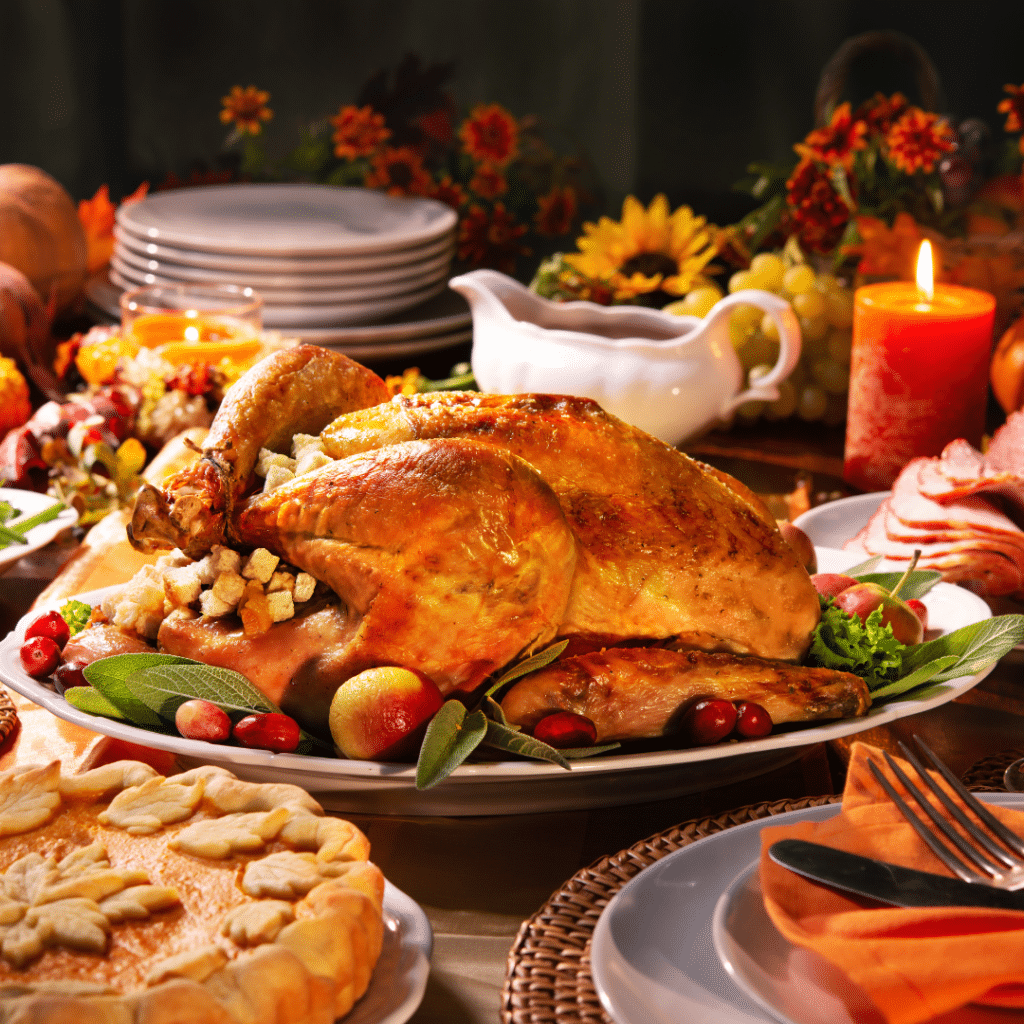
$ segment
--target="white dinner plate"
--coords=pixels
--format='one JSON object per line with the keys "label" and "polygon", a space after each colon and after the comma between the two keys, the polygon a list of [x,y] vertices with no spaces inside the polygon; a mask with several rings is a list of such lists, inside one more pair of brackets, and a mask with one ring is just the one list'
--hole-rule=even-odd
{"label": "white dinner plate", "polygon": [[141,238],[114,225],[113,232],[119,250],[127,250],[143,258],[165,260],[175,264],[218,271],[224,270],[263,273],[302,274],[359,273],[403,267],[452,251],[454,247],[454,234],[450,233],[432,241],[411,247],[396,248],[380,253],[369,253],[346,256],[313,256],[224,254],[176,247]]}
{"label": "white dinner plate", "polygon": [[386,879],[383,903],[384,939],[381,953],[366,992],[344,1019],[347,1024],[402,1024],[410,1018],[422,1001],[428,978],[433,939],[428,917],[417,903]]}
{"label": "white dinner plate", "polygon": [[[256,289],[266,305],[344,305],[382,300],[397,296],[403,296],[447,280],[450,262],[445,260],[429,270],[401,280],[334,288],[310,287],[280,288],[262,287],[246,276],[221,277],[218,282]],[[110,262],[110,267],[118,276],[139,286],[156,284],[173,286],[192,283],[195,278],[172,276],[159,272],[140,269],[124,261],[115,253]]]}
{"label": "white dinner plate", "polygon": [[855,537],[866,524],[882,502],[891,492],[885,491],[864,494],[840,499],[817,506],[798,516],[793,522],[807,534],[815,546],[842,549],[845,543]]}
{"label": "white dinner plate", "polygon": [[[403,358],[430,353],[454,347],[472,339],[472,330],[464,330],[441,335],[403,341],[370,343],[366,344],[352,343],[343,340],[337,341],[321,341],[317,343],[337,351],[354,359],[367,361]],[[314,340],[303,336],[302,332],[297,332],[299,337],[306,342]]]}
{"label": "white dinner plate", "polygon": [[[429,286],[399,295],[368,301],[317,305],[307,304],[290,305],[265,301],[262,314],[263,326],[268,329],[276,329],[285,332],[300,328],[331,328],[375,321],[421,304],[447,288],[447,280],[442,278]],[[138,281],[125,278],[112,268],[109,272],[111,282],[123,289],[132,289],[143,284],[174,283],[178,282],[159,281],[155,275],[143,275]]]}
{"label": "white dinner plate", "polygon": [[[773,1017],[788,1024],[882,1024],[885,1020],[862,989],[853,983],[843,972],[817,953],[793,945],[778,931],[765,910],[759,876],[758,848],[753,862],[728,885],[716,904],[711,926],[712,940],[718,957],[738,988]],[[942,1016],[943,1024],[992,1024],[1021,1019],[1018,1013],[972,1005]],[[980,799],[1020,809],[1024,804],[1022,794],[982,793]],[[784,813],[759,824],[782,825],[800,819]],[[824,820],[829,814],[805,817],[801,820]],[[839,813],[835,805],[815,810]]]}
{"label": "white dinner plate", "polygon": [[[861,732],[941,705],[974,687],[991,669],[929,688],[927,697],[898,700],[873,709],[864,717],[782,729],[764,738],[704,747],[599,755],[574,762],[571,771],[537,760],[464,763],[436,787],[422,792],[415,789],[415,766],[287,754],[220,745],[154,732],[79,711],[47,685],[26,675],[17,656],[26,626],[40,611],[30,612],[0,644],[0,679],[18,692],[62,718],[107,735],[175,753],[184,765],[216,764],[251,782],[288,781],[309,790],[329,809],[349,812],[413,815],[455,815],[531,813],[623,805],[675,797],[752,778],[797,759],[805,746]],[[949,584],[939,584],[925,598],[931,626],[945,632],[990,617],[988,606],[973,594]],[[842,553],[822,549],[817,553],[824,571],[837,571],[854,563]],[[107,591],[81,595],[87,603],[98,603]]]}
{"label": "white dinner plate", "polygon": [[[20,558],[44,547],[57,537],[60,533],[74,525],[78,520],[78,513],[72,508],[66,508],[58,514],[56,518],[33,528],[26,533],[26,545],[12,544],[0,548],[0,575]],[[57,499],[48,495],[21,489],[0,487],[0,500],[6,501],[21,512],[23,516],[34,515],[57,503]]]}
{"label": "white dinner plate", "polygon": [[230,283],[252,287],[259,291],[272,290],[316,291],[351,290],[368,287],[375,288],[414,281],[432,273],[445,274],[449,270],[453,253],[450,246],[426,259],[397,265],[365,270],[325,273],[316,272],[268,273],[249,271],[242,269],[210,269],[190,266],[139,254],[124,246],[116,245],[113,257],[137,273],[152,273],[183,282]]}
{"label": "white dinner plate", "polygon": [[[824,1013],[838,1008],[836,999],[823,990],[815,995],[822,1005],[804,1006],[798,998],[808,987],[795,984],[795,976],[786,973],[786,951],[761,945],[765,931],[755,933],[753,924],[733,923],[734,948],[743,949],[748,961],[757,960],[767,969],[778,968],[781,974],[773,978],[755,977],[744,963],[742,986],[732,979],[715,948],[713,925],[722,894],[757,861],[760,851],[760,834],[763,827],[824,820],[840,811],[837,804],[793,811],[750,822],[701,839],[657,861],[628,882],[609,903],[597,921],[591,945],[591,972],[603,1007],[616,1024],[678,1024],[682,1021],[713,1021],[717,1024],[762,1024],[788,1018],[770,1003],[791,984],[800,1015],[790,1018],[798,1024],[847,1024],[848,1017]],[[1024,798],[1015,794],[983,794],[982,799],[1021,807]],[[1019,1019],[1003,1011],[1002,1022]],[[786,942],[771,926],[778,944]]]}
{"label": "white dinner plate", "polygon": [[433,241],[451,232],[458,218],[454,210],[441,202],[419,197],[396,197],[376,190],[305,184],[229,184],[160,192],[117,208],[116,220],[123,230],[144,241],[154,241],[192,249],[249,255],[336,256],[387,252]]}

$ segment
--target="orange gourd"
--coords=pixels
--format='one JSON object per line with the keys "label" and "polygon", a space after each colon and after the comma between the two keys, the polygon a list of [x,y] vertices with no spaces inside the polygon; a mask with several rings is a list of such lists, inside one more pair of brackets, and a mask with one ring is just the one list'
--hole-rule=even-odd
{"label": "orange gourd", "polygon": [[12,359],[0,357],[0,437],[9,430],[23,425],[30,417],[32,411],[28,384]]}
{"label": "orange gourd", "polygon": [[1021,317],[1006,330],[995,349],[990,366],[990,381],[994,395],[1006,414],[1021,409],[1024,404],[1024,317]]}
{"label": "orange gourd", "polygon": [[85,280],[87,263],[87,246],[84,231],[75,206],[65,189],[49,174],[37,167],[20,164],[2,164],[0,168],[0,262],[9,264],[24,273],[46,305],[52,301],[56,312],[67,308],[79,295]]}

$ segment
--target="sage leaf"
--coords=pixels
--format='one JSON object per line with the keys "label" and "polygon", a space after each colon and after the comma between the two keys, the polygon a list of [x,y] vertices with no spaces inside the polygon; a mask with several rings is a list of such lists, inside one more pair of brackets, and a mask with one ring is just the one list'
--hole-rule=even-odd
{"label": "sage leaf", "polygon": [[579,748],[560,748],[559,751],[564,757],[570,760],[582,759],[611,751],[622,747],[618,741],[612,743]]}
{"label": "sage leaf", "polygon": [[[908,576],[898,595],[900,600],[905,601],[913,599],[919,599],[928,593],[942,578],[942,574],[934,570],[916,570]],[[879,584],[890,593],[903,577],[903,573],[894,572],[892,573],[866,573],[857,577],[859,581]]]}
{"label": "sage leaf", "polygon": [[872,572],[882,560],[882,556],[875,555],[858,564],[843,571],[841,574],[859,578],[863,575]]}
{"label": "sage leaf", "polygon": [[430,788],[449,776],[482,742],[488,730],[487,719],[483,711],[478,709],[469,713],[460,700],[452,699],[445,702],[429,723],[421,747],[416,768],[416,789],[423,790]]}
{"label": "sage leaf", "polygon": [[509,683],[521,677],[544,668],[559,657],[568,645],[570,640],[566,639],[518,663],[508,670],[493,684],[486,691],[485,696],[489,697]]}
{"label": "sage leaf", "polygon": [[122,721],[128,721],[124,714],[98,690],[91,686],[75,686],[66,690],[64,694],[66,702],[79,710],[90,714]]}
{"label": "sage leaf", "polygon": [[957,661],[936,675],[933,679],[938,682],[975,674],[1001,658],[1024,639],[1024,614],[1010,614],[984,620],[907,649],[903,659],[903,669],[911,673],[931,661],[949,656],[956,656]]}
{"label": "sage leaf", "polygon": [[561,751],[529,735],[501,723],[488,719],[486,723],[486,737],[484,741],[486,745],[500,750],[554,763],[570,771],[572,766]]}
{"label": "sage leaf", "polygon": [[914,671],[893,682],[881,686],[871,692],[872,703],[882,700],[904,695],[908,692],[934,679],[942,672],[956,663],[959,659],[952,654],[926,663]]}
{"label": "sage leaf", "polygon": [[83,674],[88,682],[94,687],[133,724],[144,728],[162,732],[170,731],[167,723],[160,716],[157,709],[150,706],[135,693],[128,680],[132,675],[149,666],[171,663],[183,663],[199,664],[176,656],[153,653],[140,653],[114,656],[98,660],[85,667]]}
{"label": "sage leaf", "polygon": [[179,705],[190,699],[203,699],[219,706],[226,712],[259,713],[281,713],[280,708],[272,702],[242,674],[225,668],[191,662],[183,664],[157,664],[148,666],[132,674],[127,681],[134,695],[162,717],[173,719]]}
{"label": "sage leaf", "polygon": [[492,697],[485,695],[482,706],[481,706],[487,717],[505,726],[510,727],[500,704],[493,699]]}

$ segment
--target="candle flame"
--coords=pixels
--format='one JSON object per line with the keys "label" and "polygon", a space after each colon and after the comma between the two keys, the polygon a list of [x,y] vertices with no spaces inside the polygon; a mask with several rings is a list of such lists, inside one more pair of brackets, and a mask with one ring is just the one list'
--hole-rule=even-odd
{"label": "candle flame", "polygon": [[921,244],[919,251],[916,270],[916,280],[918,288],[930,302],[934,296],[934,279],[932,247],[930,241],[924,240]]}

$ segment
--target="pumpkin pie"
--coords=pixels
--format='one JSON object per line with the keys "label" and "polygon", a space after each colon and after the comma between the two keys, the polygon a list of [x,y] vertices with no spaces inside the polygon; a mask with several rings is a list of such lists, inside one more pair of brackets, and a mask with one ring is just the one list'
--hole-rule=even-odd
{"label": "pumpkin pie", "polygon": [[355,825],[324,814],[319,804],[298,786],[244,782],[222,768],[206,766],[166,778],[142,762],[120,761],[76,775],[63,775],[57,762],[0,773],[0,1023],[31,1020],[35,1024],[152,1024],[185,1021],[195,1024],[328,1024],[347,1013],[366,989],[382,946],[383,875],[368,859],[369,843]]}

